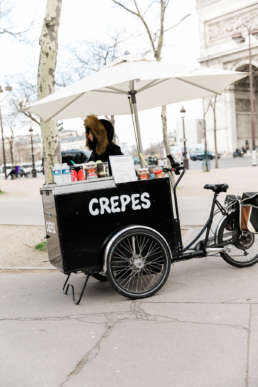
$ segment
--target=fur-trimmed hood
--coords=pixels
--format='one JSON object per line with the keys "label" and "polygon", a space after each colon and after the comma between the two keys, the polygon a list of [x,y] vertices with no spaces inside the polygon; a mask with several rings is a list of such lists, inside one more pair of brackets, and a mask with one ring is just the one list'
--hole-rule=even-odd
{"label": "fur-trimmed hood", "polygon": [[[95,138],[97,143],[96,146],[96,153],[100,155],[104,153],[107,149],[109,143],[108,139],[107,132],[103,124],[98,119],[95,115],[88,115],[84,121],[84,123],[85,129],[89,128]],[[86,146],[88,146],[88,141],[86,136]]]}

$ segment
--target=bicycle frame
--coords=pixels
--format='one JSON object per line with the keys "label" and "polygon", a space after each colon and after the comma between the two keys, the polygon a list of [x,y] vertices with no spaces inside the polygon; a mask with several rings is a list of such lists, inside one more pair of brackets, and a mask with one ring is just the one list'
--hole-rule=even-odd
{"label": "bicycle frame", "polygon": [[[213,220],[215,207],[218,208],[222,215],[227,215],[227,212],[220,202],[217,199],[218,193],[214,192],[213,198],[208,219],[202,228],[199,232],[190,243],[189,243],[184,247],[182,242],[182,238],[180,224],[180,219],[178,205],[176,189],[184,174],[186,170],[183,170],[178,179],[173,189],[173,193],[175,210],[175,215],[176,215],[175,219],[178,225],[180,232],[179,248],[177,256],[173,258],[173,261],[179,261],[186,260],[194,258],[199,258],[207,256],[207,247],[209,239],[210,232]],[[199,239],[199,238],[206,232],[204,239],[198,242],[194,248],[190,251],[188,251]],[[216,244],[215,239],[213,244],[208,247],[213,248],[219,247]]]}

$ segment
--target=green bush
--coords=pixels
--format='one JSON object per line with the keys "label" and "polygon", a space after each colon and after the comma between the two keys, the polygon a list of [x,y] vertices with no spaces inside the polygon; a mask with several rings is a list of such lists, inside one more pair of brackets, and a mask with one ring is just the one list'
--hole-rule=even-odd
{"label": "green bush", "polygon": [[48,242],[44,241],[42,242],[41,242],[35,245],[35,249],[40,251],[45,252],[47,251],[47,243]]}

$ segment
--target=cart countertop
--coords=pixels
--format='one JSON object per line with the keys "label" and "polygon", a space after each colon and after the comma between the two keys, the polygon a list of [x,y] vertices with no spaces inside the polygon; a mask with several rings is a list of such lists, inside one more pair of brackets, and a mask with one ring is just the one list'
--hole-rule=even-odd
{"label": "cart countertop", "polygon": [[97,190],[116,187],[116,185],[113,178],[111,177],[107,177],[105,178],[101,178],[89,180],[75,182],[75,183],[61,185],[52,184],[48,184],[43,186],[40,191],[42,193],[45,191],[51,191],[55,195],[60,195],[73,193],[87,191]]}

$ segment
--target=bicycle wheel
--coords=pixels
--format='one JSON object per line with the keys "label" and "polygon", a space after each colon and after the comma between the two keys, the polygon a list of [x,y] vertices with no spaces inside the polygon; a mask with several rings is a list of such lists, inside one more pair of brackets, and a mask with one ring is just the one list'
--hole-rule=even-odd
{"label": "bicycle wheel", "polygon": [[116,237],[113,240],[107,254],[107,272],[111,282],[115,289],[122,295],[129,298],[134,299],[149,297],[158,291],[165,283],[168,277],[171,265],[171,255],[170,250],[166,241],[159,233],[152,229],[142,226],[137,226],[124,230]]}
{"label": "bicycle wheel", "polygon": [[221,256],[225,261],[233,266],[241,268],[251,266],[258,262],[258,239],[256,235],[247,231],[241,231],[238,225],[237,214],[232,214],[223,219],[218,231],[217,236],[217,241],[220,246],[225,246],[225,252],[220,253]]}

